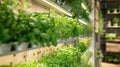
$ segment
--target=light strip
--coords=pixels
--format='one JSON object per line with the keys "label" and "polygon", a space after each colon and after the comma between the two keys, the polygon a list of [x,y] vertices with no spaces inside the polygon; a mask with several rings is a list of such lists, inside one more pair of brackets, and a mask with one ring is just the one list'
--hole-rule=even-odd
{"label": "light strip", "polygon": [[78,19],[78,21],[86,25],[88,24],[84,21],[80,19]]}
{"label": "light strip", "polygon": [[85,5],[83,4],[85,3],[81,3],[81,6],[86,10],[87,9]]}
{"label": "light strip", "polygon": [[85,3],[81,3],[81,6],[85,9],[88,14],[89,12],[84,4]]}
{"label": "light strip", "polygon": [[70,16],[71,16],[73,15],[69,13],[58,7],[54,5],[46,0],[41,0],[48,4],[62,12]]}

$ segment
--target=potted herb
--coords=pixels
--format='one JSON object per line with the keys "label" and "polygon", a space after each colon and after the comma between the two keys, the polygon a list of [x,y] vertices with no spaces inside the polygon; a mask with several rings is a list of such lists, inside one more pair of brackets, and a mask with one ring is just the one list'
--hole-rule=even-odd
{"label": "potted herb", "polygon": [[10,42],[11,44],[14,40],[14,39],[13,35],[15,30],[13,30],[13,26],[15,29],[15,22],[14,24],[15,20],[15,11],[14,13],[15,9],[17,12],[17,5],[18,7],[17,3],[19,2],[12,0],[3,0],[2,3],[0,1],[0,19],[1,17],[0,22],[0,54],[1,54],[5,53],[10,52],[11,48]]}
{"label": "potted herb", "polygon": [[108,33],[110,34],[106,34],[105,38],[109,40],[112,40],[116,38],[116,34],[114,33]]}
{"label": "potted herb", "polygon": [[111,21],[109,20],[107,24],[107,27],[110,27],[111,25]]}
{"label": "potted herb", "polygon": [[113,12],[111,7],[108,7],[107,9],[107,13]]}
{"label": "potted herb", "polygon": [[97,67],[101,67],[101,64],[103,56],[102,52],[100,48],[101,47],[97,47],[96,49],[97,57],[96,56],[97,63]]}
{"label": "potted herb", "polygon": [[10,40],[11,36],[7,33],[2,33],[4,34],[0,35],[0,43],[1,41],[0,46],[0,54],[4,54],[10,52],[11,48],[9,44],[11,39]]}
{"label": "potted herb", "polygon": [[112,23],[115,25],[113,26],[118,26],[119,20],[119,18],[118,17],[114,17],[112,20]]}
{"label": "potted herb", "polygon": [[28,40],[26,36],[27,35],[19,35],[18,38],[18,44],[16,46],[16,50],[20,51],[21,50],[26,50],[28,48],[28,44],[27,40]]}
{"label": "potted herb", "polygon": [[10,52],[11,48],[10,44],[13,38],[12,37],[10,33],[11,33],[11,30],[6,28],[5,29],[5,25],[1,23],[0,24],[0,54],[2,54]]}
{"label": "potted herb", "polygon": [[115,14],[116,12],[117,14],[118,9],[117,8],[113,8]]}

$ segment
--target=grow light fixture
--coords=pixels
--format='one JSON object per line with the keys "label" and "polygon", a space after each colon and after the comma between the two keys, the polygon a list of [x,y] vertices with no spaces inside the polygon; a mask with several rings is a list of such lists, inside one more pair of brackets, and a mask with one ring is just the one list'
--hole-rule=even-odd
{"label": "grow light fixture", "polygon": [[70,16],[71,16],[73,15],[69,13],[58,7],[54,5],[50,2],[47,1],[49,0],[41,0],[44,2],[55,8],[64,13]]}
{"label": "grow light fixture", "polygon": [[81,5],[83,8],[84,9],[85,9],[88,14],[89,12],[86,7],[84,3],[81,3]]}
{"label": "grow light fixture", "polygon": [[78,21],[86,25],[88,24],[84,21],[80,19],[78,19]]}
{"label": "grow light fixture", "polygon": [[81,6],[86,10],[87,9],[85,5],[83,4],[85,3],[81,3]]}

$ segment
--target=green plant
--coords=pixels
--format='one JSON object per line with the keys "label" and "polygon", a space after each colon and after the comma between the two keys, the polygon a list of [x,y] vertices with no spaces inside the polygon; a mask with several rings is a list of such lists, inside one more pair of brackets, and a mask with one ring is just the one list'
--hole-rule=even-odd
{"label": "green plant", "polygon": [[81,55],[81,51],[78,51],[81,49],[77,50],[79,49],[72,46],[67,47],[69,46],[63,46],[63,47],[56,49],[53,53],[45,55],[47,54],[44,54],[40,60],[32,61],[34,62],[29,63],[25,64],[27,63],[21,63],[16,65],[16,67],[38,67],[36,66],[41,67],[71,67],[69,66],[74,67],[79,67],[79,66],[83,67],[88,66],[92,66],[90,62],[88,61],[92,54],[89,50],[86,51],[82,54],[84,55]]}
{"label": "green plant", "polygon": [[81,52],[83,52],[87,49],[90,44],[90,39],[88,38],[81,38],[81,40],[80,38],[78,42],[76,42],[76,46],[79,50],[80,49]]}
{"label": "green plant", "polygon": [[96,57],[97,62],[101,63],[100,62],[102,61],[103,55],[101,51],[100,47],[97,47],[96,51],[97,49],[97,59]]}
{"label": "green plant", "polygon": [[113,10],[118,10],[118,8],[113,8]]}
{"label": "green plant", "polygon": [[93,53],[88,50],[84,51],[86,52],[81,56],[81,65],[79,66],[83,67],[87,67],[89,62],[88,60],[89,60],[92,55],[92,54]]}
{"label": "green plant", "polygon": [[97,47],[96,50],[97,54],[96,58],[98,65],[98,67],[101,67],[101,64],[103,56],[102,52],[100,47]]}
{"label": "green plant", "polygon": [[[32,12],[31,13],[28,11],[27,10],[29,7],[28,3],[26,3],[26,0],[21,0],[20,2],[12,0],[6,1],[8,0],[4,0],[2,4],[2,2],[0,2],[0,20],[1,24],[0,22],[0,41],[1,43],[18,42],[19,44],[25,42],[32,44],[36,44],[37,45],[40,41],[42,47],[43,46],[50,46],[51,44],[55,46],[57,45],[57,39],[66,39],[70,37],[76,37],[80,35],[88,36],[90,35],[86,32],[92,33],[90,29],[92,29],[86,25],[86,26],[81,23],[77,23],[79,22],[75,19],[63,16],[61,17],[55,14],[50,13],[46,13]],[[86,31],[82,29],[87,29]],[[23,9],[20,8],[22,7]],[[23,6],[22,4],[23,2]],[[26,4],[28,5],[25,5]]]}
{"label": "green plant", "polygon": [[107,55],[106,59],[107,59],[108,62],[113,63],[120,63],[120,58],[118,58],[112,55]]}
{"label": "green plant", "polygon": [[84,0],[84,2],[86,5],[88,11],[91,12],[92,10],[92,6],[91,8],[92,4],[90,0],[88,1],[89,0]]}
{"label": "green plant", "polygon": [[99,34],[104,35],[105,31],[104,29],[99,29]]}
{"label": "green plant", "polygon": [[119,18],[115,17],[112,19],[113,24],[114,23],[118,23],[119,22]]}
{"label": "green plant", "polygon": [[2,1],[0,1],[0,19],[1,17],[0,21],[1,29],[0,33],[1,31],[0,36],[0,42],[3,43],[8,43],[15,40],[16,36],[12,35],[14,34],[12,30],[11,30],[13,26],[14,24],[15,26],[17,15],[17,11],[18,9],[17,8],[19,4],[17,1],[11,0],[8,1],[6,0]]}
{"label": "green plant", "polygon": [[[87,21],[90,22],[89,13],[87,13],[87,10],[86,10],[81,6],[82,3],[86,3],[87,4],[88,10],[91,10],[91,8],[89,7],[89,4],[88,4],[89,2],[84,2],[84,0],[75,0],[74,2],[73,0],[68,0],[66,2],[67,5],[69,6],[72,10],[71,11],[73,13],[73,18],[82,18],[85,19]],[[78,9],[81,9],[80,11]],[[90,9],[89,8],[90,8]]]}
{"label": "green plant", "polygon": [[107,7],[107,11],[112,11],[112,8],[111,7]]}
{"label": "green plant", "polygon": [[17,64],[15,67],[48,67],[46,65],[42,64],[41,65],[38,61],[34,61],[26,64],[24,63]]}
{"label": "green plant", "polygon": [[103,24],[104,26],[103,22],[103,18],[102,11],[99,11],[99,15],[98,26],[99,24],[98,28],[99,26],[98,30],[99,34],[103,35],[105,32],[104,28],[103,30]]}
{"label": "green plant", "polygon": [[93,64],[89,61],[88,63],[88,67],[93,67]]}
{"label": "green plant", "polygon": [[116,34],[114,33],[108,33],[110,34],[106,34],[105,38],[109,40],[112,40],[116,38]]}

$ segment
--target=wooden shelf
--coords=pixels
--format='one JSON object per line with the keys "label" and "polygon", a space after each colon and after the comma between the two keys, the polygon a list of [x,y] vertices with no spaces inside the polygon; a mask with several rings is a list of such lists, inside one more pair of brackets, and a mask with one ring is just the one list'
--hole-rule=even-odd
{"label": "wooden shelf", "polygon": [[120,39],[116,39],[112,40],[107,40],[107,42],[115,42],[120,43]]}
{"label": "wooden shelf", "polygon": [[110,13],[106,13],[109,14],[120,14],[120,12],[115,12],[117,13],[112,12]]}
{"label": "wooden shelf", "polygon": [[120,2],[120,0],[104,0],[107,2]]}
{"label": "wooden shelf", "polygon": [[120,67],[120,64],[118,64],[106,63],[102,62],[101,65],[101,67]]}
{"label": "wooden shelf", "polygon": [[110,26],[106,28],[114,28],[112,29],[120,28],[120,26]]}
{"label": "wooden shelf", "polygon": [[100,5],[99,1],[96,1],[96,8],[99,10],[100,9]]}
{"label": "wooden shelf", "polygon": [[120,52],[120,44],[114,43],[106,43],[106,51],[109,52]]}

